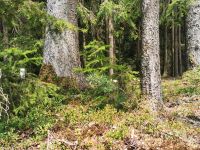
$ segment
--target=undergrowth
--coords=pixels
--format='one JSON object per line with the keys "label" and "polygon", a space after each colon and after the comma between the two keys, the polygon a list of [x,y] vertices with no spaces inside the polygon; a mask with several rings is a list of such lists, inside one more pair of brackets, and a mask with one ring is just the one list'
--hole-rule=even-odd
{"label": "undergrowth", "polygon": [[[22,66],[13,62],[19,62],[19,60],[26,60],[26,57],[34,57],[34,51],[23,52],[17,49],[12,49],[7,51],[7,56],[12,56],[12,60],[3,60],[12,63],[6,67],[2,67],[3,75],[1,79],[1,84],[5,94],[8,94],[9,103],[9,117],[5,113],[0,121],[0,143],[1,147],[6,148],[24,149],[33,148],[45,149],[48,145],[52,149],[68,149],[76,147],[79,149],[123,149],[127,147],[127,142],[133,140],[138,147],[152,148],[167,147],[170,141],[174,146],[181,148],[196,147],[195,138],[200,132],[199,127],[193,125],[182,119],[191,116],[195,116],[198,111],[199,104],[195,105],[191,104],[179,104],[175,109],[171,108],[162,111],[158,113],[159,118],[148,109],[148,102],[140,97],[139,81],[135,72],[132,72],[128,67],[124,67],[124,74],[118,70],[119,76],[115,77],[108,77],[105,72],[99,73],[93,71],[90,73],[86,73],[87,79],[90,86],[87,90],[81,91],[69,89],[65,89],[56,85],[40,81],[35,73],[27,73],[25,79],[21,79],[19,75],[19,70]],[[200,72],[198,68],[196,70],[185,73],[182,80],[166,81],[163,82],[164,88],[164,103],[176,101],[177,97],[191,96],[199,94]],[[40,59],[30,59],[31,62],[28,61],[23,64],[23,67],[29,68],[33,65],[35,61],[40,61]],[[72,142],[74,146],[69,146],[66,142]],[[189,135],[190,139],[186,136]],[[171,141],[177,141],[174,143]],[[158,144],[160,141],[160,147]],[[46,140],[51,139],[51,141]]]}

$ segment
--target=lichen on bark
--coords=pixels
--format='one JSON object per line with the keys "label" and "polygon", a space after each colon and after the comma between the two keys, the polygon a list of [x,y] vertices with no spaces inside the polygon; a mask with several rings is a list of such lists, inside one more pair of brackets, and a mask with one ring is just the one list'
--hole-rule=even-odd
{"label": "lichen on bark", "polygon": [[190,6],[189,11],[190,12],[188,12],[186,21],[187,25],[187,48],[189,60],[189,64],[188,64],[190,68],[196,67],[200,65],[200,0],[194,0]]}

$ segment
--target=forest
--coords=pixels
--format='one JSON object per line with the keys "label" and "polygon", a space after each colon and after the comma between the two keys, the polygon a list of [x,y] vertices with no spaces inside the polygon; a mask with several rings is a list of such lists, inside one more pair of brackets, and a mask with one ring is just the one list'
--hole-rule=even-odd
{"label": "forest", "polygon": [[0,149],[5,150],[116,150],[200,150],[200,0],[0,0]]}

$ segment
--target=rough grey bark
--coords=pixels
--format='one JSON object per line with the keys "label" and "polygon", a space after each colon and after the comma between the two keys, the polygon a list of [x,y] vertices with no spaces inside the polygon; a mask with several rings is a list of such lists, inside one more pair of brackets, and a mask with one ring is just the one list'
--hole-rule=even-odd
{"label": "rough grey bark", "polygon": [[141,79],[142,90],[143,94],[149,97],[152,101],[153,107],[160,103],[162,99],[161,92],[161,78],[160,69],[159,40],[159,0],[143,0],[142,7],[143,16],[142,27],[142,58],[141,62],[142,70],[142,81]]}
{"label": "rough grey bark", "polygon": [[[57,33],[53,32],[48,29],[47,29],[45,42],[44,53],[44,64],[52,66],[54,70],[58,77],[65,77],[75,79],[80,85],[81,86],[83,79],[82,75],[78,74],[74,72],[74,69],[80,67],[81,65],[79,53],[79,48],[78,33],[75,31],[70,30],[66,29],[61,33]],[[47,0],[47,4],[48,14],[58,19],[63,19],[63,20],[73,24],[73,25],[77,26],[76,5],[77,7],[78,0]]]}
{"label": "rough grey bark", "polygon": [[200,0],[195,0],[191,5],[189,10],[186,22],[187,24],[187,48],[189,60],[189,67],[196,67],[200,65]]}

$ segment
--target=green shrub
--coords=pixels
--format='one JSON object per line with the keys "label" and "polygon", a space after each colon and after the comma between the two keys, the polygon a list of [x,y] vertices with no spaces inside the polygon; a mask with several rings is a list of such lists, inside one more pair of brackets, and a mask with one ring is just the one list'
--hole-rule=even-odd
{"label": "green shrub", "polygon": [[183,82],[184,82],[188,85],[183,87],[182,87],[179,89],[178,89],[177,93],[180,94],[188,94],[186,95],[200,94],[200,68],[195,68],[195,69],[188,71],[183,75]]}
{"label": "green shrub", "polygon": [[107,136],[112,138],[116,140],[122,140],[127,136],[129,131],[127,126],[119,126],[121,127],[117,127],[117,128],[113,130],[108,132],[107,135]]}
{"label": "green shrub", "polygon": [[[36,129],[45,128],[46,124],[48,125],[48,123],[52,123],[53,119],[52,118],[52,112],[54,112],[56,108],[56,107],[61,105],[64,99],[64,96],[60,93],[59,92],[60,89],[56,86],[52,84],[47,84],[35,79],[26,79],[28,80],[22,82],[21,84],[17,84],[15,88],[12,90],[13,94],[13,98],[17,98],[15,100],[13,99],[12,104],[12,109],[10,113],[10,116],[8,120],[8,124],[4,127],[12,127],[19,130],[24,129],[22,130],[33,128],[31,129]],[[4,122],[6,120],[0,120]]]}
{"label": "green shrub", "polygon": [[[30,129],[34,130],[34,133],[38,132],[40,134],[44,134],[49,126],[53,123],[52,115],[51,113],[55,110],[56,106],[60,105],[64,99],[64,96],[60,93],[61,89],[55,85],[42,82],[36,78],[35,71],[31,68],[39,68],[42,62],[42,58],[40,54],[37,49],[37,46],[41,47],[40,46],[41,43],[38,43],[33,50],[25,50],[17,48],[10,48],[0,52],[0,60],[1,58],[0,66],[3,75],[1,79],[1,86],[4,92],[4,93],[8,95],[9,105],[10,110],[9,111],[9,117],[7,121],[6,116],[2,117],[0,121],[3,126],[1,129],[2,133],[9,131],[10,127],[16,130],[26,130]],[[26,78],[22,80],[19,75],[20,69],[22,67],[27,69]]]}
{"label": "green shrub", "polygon": [[0,52],[0,67],[2,71],[4,76],[7,78],[11,77],[15,78],[15,77],[19,76],[19,69],[22,68],[26,68],[29,72],[33,71],[32,67],[39,67],[42,63],[42,57],[37,53],[38,51],[37,49],[29,50],[24,50],[16,48],[8,48],[10,49],[5,49],[5,50]]}
{"label": "green shrub", "polygon": [[118,83],[113,80],[109,77],[105,75],[101,75],[96,73],[94,74],[92,74],[88,75],[87,80],[90,85],[90,88],[86,91],[82,93],[84,102],[88,102],[88,100],[91,104],[91,106],[93,106],[97,108],[102,108],[108,104],[113,104],[115,107],[120,108],[126,99],[125,93],[122,91],[118,85]]}

